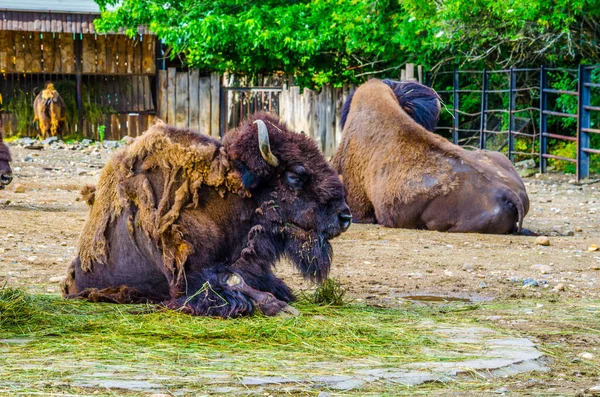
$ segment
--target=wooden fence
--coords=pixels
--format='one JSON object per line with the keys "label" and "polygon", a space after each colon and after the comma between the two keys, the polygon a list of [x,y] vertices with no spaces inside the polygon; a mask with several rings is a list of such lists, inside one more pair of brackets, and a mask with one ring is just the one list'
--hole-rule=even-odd
{"label": "wooden fence", "polygon": [[220,91],[220,78],[219,74],[213,74],[209,77],[199,77],[199,70],[190,70],[183,72],[177,72],[175,68],[170,68],[166,70],[160,70],[158,74],[158,94],[157,116],[167,123],[180,127],[186,127],[196,130],[204,134],[219,137]]}
{"label": "wooden fence", "polygon": [[305,89],[301,92],[298,86],[286,87],[281,91],[279,108],[281,119],[287,123],[293,130],[303,133],[313,138],[327,158],[332,157],[342,138],[342,129],[340,123],[341,108],[348,94],[354,90],[353,86],[344,85],[343,89],[325,85],[320,92]]}

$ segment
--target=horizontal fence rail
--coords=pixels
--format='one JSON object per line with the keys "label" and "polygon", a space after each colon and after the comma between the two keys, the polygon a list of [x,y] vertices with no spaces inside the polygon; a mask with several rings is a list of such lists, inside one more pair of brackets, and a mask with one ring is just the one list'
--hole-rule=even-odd
{"label": "horizontal fence rail", "polygon": [[[511,161],[529,157],[539,162],[539,173],[547,172],[549,159],[575,164],[575,170],[578,181],[590,176],[590,156],[600,154],[600,148],[593,147],[593,134],[600,134],[600,129],[597,123],[600,118],[600,99],[600,90],[593,95],[592,90],[600,88],[600,82],[592,81],[594,72],[600,69],[600,65],[581,65],[576,69],[547,68],[543,66],[539,68],[512,68],[500,70],[463,70],[443,71],[427,77],[427,81],[438,93],[445,104],[440,123],[436,131],[458,145],[475,148],[503,151]],[[575,156],[563,149],[559,153],[554,150],[566,147],[567,142],[576,144]],[[565,81],[577,82],[571,87],[565,86]],[[550,75],[557,79],[557,83],[550,82]],[[570,76],[560,80],[557,76]],[[530,148],[525,153],[523,147]]]}

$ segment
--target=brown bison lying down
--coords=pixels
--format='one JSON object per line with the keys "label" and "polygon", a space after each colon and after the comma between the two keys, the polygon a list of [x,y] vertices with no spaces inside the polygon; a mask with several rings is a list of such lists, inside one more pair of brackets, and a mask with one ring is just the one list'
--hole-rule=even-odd
{"label": "brown bison lying down", "polygon": [[1,123],[2,123],[0,119],[0,190],[3,190],[12,180],[12,171],[10,165],[11,158],[9,150],[5,143],[3,141],[3,131]]}
{"label": "brown bison lying down", "polygon": [[291,290],[273,274],[273,267],[280,258],[288,257],[305,277],[318,281],[325,279],[329,271],[332,252],[329,240],[347,229],[351,222],[351,215],[345,202],[343,185],[311,139],[290,131],[273,116],[259,114],[239,128],[228,133],[222,143],[212,138],[158,123],[109,161],[102,171],[97,188],[88,187],[84,194],[91,207],[89,217],[80,238],[77,257],[72,263],[62,289],[66,296],[121,303],[161,302],[168,307],[192,314],[228,317],[252,314],[255,308],[270,316],[291,308],[286,304],[294,299]]}
{"label": "brown bison lying down", "polygon": [[500,153],[479,150],[467,151],[428,131],[415,121],[420,115],[409,117],[391,88],[379,80],[372,80],[358,88],[351,103],[341,143],[333,159],[334,166],[343,178],[347,193],[347,201],[357,222],[369,223],[376,222],[389,227],[412,228],[457,232],[505,233],[521,229],[523,218],[529,209],[529,201],[523,183],[509,160]]}

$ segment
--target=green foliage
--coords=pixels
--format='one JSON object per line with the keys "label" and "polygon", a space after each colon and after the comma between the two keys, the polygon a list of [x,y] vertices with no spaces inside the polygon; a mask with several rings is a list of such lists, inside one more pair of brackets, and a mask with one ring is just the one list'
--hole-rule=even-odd
{"label": "green foliage", "polygon": [[99,141],[102,142],[104,141],[105,137],[105,130],[106,126],[104,125],[99,125],[98,128],[98,133]]}
{"label": "green foliage", "polygon": [[34,115],[33,110],[33,99],[29,94],[29,93],[22,90],[18,90],[15,95],[10,98],[7,102],[6,111],[16,116],[17,122],[16,130],[18,135],[22,135],[27,134],[31,127],[32,127]]}
{"label": "green foliage", "polygon": [[343,306],[346,303],[344,298],[346,291],[339,281],[329,278],[316,288],[313,294],[305,297],[310,303],[321,305]]}
{"label": "green foliage", "polygon": [[[306,86],[318,86],[328,83],[356,82],[371,74],[399,77],[398,68],[406,62],[422,63],[427,68],[444,65],[496,69],[500,66],[538,65],[542,63],[555,66],[583,61],[600,61],[596,24],[600,16],[600,9],[593,0],[536,0],[529,2],[510,0],[475,0],[467,5],[461,0],[434,2],[415,0],[268,0],[257,2],[232,0],[95,0],[104,12],[96,25],[100,30],[115,30],[125,26],[129,35],[135,35],[139,24],[147,25],[165,43],[172,48],[171,57],[182,55],[189,64],[203,69],[252,75],[277,71],[296,74],[299,84]],[[106,11],[107,6],[116,7],[115,11]]]}

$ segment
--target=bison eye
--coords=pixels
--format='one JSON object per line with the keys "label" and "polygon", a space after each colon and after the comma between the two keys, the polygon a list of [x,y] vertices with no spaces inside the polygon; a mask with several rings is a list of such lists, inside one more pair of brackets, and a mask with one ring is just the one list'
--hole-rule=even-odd
{"label": "bison eye", "polygon": [[301,176],[296,173],[291,171],[287,171],[285,175],[287,184],[290,186],[295,189],[299,189],[303,187],[304,182]]}

